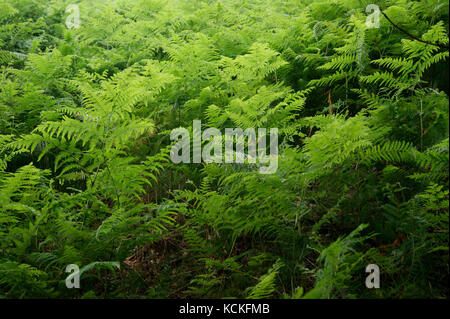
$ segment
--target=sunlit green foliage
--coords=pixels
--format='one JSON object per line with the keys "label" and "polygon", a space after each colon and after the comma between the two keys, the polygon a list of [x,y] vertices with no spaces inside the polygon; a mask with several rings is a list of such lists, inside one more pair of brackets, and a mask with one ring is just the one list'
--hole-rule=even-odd
{"label": "sunlit green foliage", "polygon": [[[80,0],[0,0],[0,297],[11,298],[51,297],[56,298],[184,298],[448,298],[449,81],[448,74],[448,1],[435,0],[419,1],[386,0],[377,2],[385,14],[401,28],[431,45],[405,35],[381,15],[379,29],[366,26],[368,1],[258,0]],[[174,164],[169,160],[171,129],[192,126],[192,120],[201,120],[204,127],[279,128],[279,168],[275,174],[261,175],[254,164]],[[82,269],[81,289],[66,289],[66,265],[77,264]],[[381,272],[381,289],[365,288],[365,266],[377,263]],[[68,30],[65,24],[69,4],[79,4],[81,27]]]}

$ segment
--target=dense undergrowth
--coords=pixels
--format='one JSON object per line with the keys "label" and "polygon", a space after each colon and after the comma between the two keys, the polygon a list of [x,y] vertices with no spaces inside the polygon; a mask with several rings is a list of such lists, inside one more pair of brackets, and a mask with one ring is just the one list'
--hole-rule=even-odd
{"label": "dense undergrowth", "polygon": [[[411,1],[393,0],[377,2],[392,22],[418,39],[410,37],[381,16],[379,29],[366,26],[368,1],[254,0],[118,0],[112,1],[0,0],[0,296],[10,298],[437,298],[448,297],[449,82],[448,73],[448,1],[434,0]],[[174,164],[169,160],[171,129],[192,126],[192,120],[201,120],[204,127],[279,128],[279,167],[275,174],[263,175],[251,164]],[[66,289],[66,265],[81,266],[81,289]],[[378,264],[381,274],[380,289],[366,289],[367,264]],[[81,27],[67,29],[68,5],[79,4]]]}

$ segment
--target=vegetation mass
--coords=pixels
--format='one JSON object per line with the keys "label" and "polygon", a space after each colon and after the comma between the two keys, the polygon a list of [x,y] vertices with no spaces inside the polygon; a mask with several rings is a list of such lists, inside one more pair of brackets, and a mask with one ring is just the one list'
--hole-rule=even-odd
{"label": "vegetation mass", "polygon": [[[440,0],[388,0],[375,3],[382,9],[378,28],[367,25],[369,1],[361,0],[167,0],[0,0],[0,298],[448,298],[449,244],[449,103],[448,50],[449,2]],[[170,159],[170,131],[181,126],[192,130],[193,120],[201,120],[204,128],[279,128],[278,170],[273,174],[261,175],[256,164],[174,164]],[[366,268],[370,263],[380,266],[380,289],[366,289]],[[68,289],[65,282],[69,263],[80,266],[81,288]],[[72,17],[68,5],[79,5],[80,26],[65,24]]]}

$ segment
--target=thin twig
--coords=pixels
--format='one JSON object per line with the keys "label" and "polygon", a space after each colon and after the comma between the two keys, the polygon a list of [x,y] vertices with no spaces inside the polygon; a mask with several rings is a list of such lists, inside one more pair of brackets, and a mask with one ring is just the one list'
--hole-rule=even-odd
{"label": "thin twig", "polygon": [[449,46],[444,46],[446,45],[431,42],[421,39],[411,34],[407,31],[400,27],[394,23],[392,21],[383,11],[381,8],[379,9],[382,14],[388,21],[391,24],[397,29],[411,38],[415,40],[426,44],[436,46],[445,49],[449,50]]}

